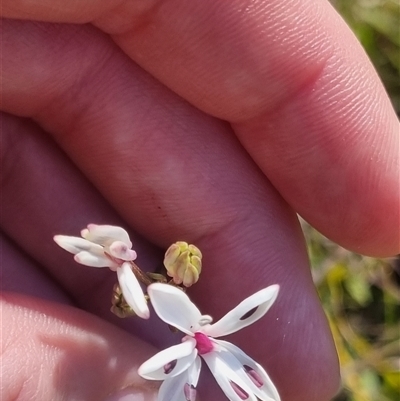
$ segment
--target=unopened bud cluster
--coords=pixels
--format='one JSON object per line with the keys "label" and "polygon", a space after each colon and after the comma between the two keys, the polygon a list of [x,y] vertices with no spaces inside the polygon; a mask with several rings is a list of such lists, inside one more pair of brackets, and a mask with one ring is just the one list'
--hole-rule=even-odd
{"label": "unopened bud cluster", "polygon": [[164,265],[167,271],[168,276],[172,278],[175,284],[182,284],[186,287],[189,287],[198,281],[202,266],[202,255],[199,249],[195,246],[182,241],[178,241],[169,247],[165,254],[164,261]]}

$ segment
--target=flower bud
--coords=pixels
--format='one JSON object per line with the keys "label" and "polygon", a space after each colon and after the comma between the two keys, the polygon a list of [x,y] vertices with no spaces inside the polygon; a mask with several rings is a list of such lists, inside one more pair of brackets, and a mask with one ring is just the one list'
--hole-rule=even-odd
{"label": "flower bud", "polygon": [[167,271],[168,276],[172,277],[173,281],[177,284],[183,283],[184,287],[189,287],[198,281],[202,265],[201,261],[202,255],[199,249],[195,246],[182,241],[178,241],[170,246],[166,252],[164,259],[164,265]]}

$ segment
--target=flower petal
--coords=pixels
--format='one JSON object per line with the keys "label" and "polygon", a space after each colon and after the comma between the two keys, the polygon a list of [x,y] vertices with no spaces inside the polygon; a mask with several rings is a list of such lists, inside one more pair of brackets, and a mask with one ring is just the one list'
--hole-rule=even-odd
{"label": "flower petal", "polygon": [[87,251],[91,252],[97,249],[101,252],[103,251],[103,248],[99,245],[91,242],[85,239],[79,237],[60,235],[55,235],[53,238],[56,243],[62,248],[67,251],[73,254],[76,254],[82,251]]}
{"label": "flower petal", "polygon": [[125,299],[128,304],[138,316],[144,319],[148,319],[150,315],[150,312],[142,289],[128,262],[124,262],[117,270],[118,279],[121,290],[123,295]]}
{"label": "flower petal", "polygon": [[180,344],[168,348],[159,352],[141,365],[138,370],[139,375],[146,379],[153,380],[164,380],[178,375],[188,369],[193,363],[197,355],[197,351],[195,348],[196,341],[192,338],[188,338]]}
{"label": "flower petal", "polygon": [[167,378],[163,382],[160,387],[158,392],[157,401],[187,401],[184,390],[187,380],[187,372],[184,371],[179,375]]}
{"label": "flower petal", "polygon": [[133,250],[128,247],[124,242],[120,241],[115,241],[109,246],[105,246],[105,252],[109,253],[112,257],[126,261],[132,261],[136,259],[137,257],[137,253]]}
{"label": "flower petal", "polygon": [[276,299],[279,291],[279,285],[272,285],[257,292],[243,301],[216,323],[208,326],[204,326],[202,331],[209,336],[214,337],[218,337],[227,335],[237,331],[253,323],[262,317],[270,308]]}
{"label": "flower petal", "polygon": [[103,247],[97,244],[91,242],[79,237],[68,236],[60,235],[53,236],[53,240],[62,248],[67,251],[75,255],[74,260],[81,264],[94,267],[114,267],[117,265],[107,257],[104,253]]}
{"label": "flower petal", "polygon": [[182,290],[167,284],[155,283],[148,286],[148,294],[157,315],[165,322],[175,327],[186,334],[192,335],[194,329],[196,329],[198,321],[201,319],[201,314],[197,307],[192,303],[187,295]]}
{"label": "flower petal", "polygon": [[189,368],[178,375],[173,377],[168,377],[162,384],[159,390],[157,401],[196,401],[196,389],[201,368],[201,359],[197,356]]}
{"label": "flower petal", "polygon": [[133,246],[129,238],[127,231],[122,228],[117,226],[107,225],[103,225],[89,224],[86,229],[81,230],[81,236],[86,239],[93,242],[104,246],[111,245],[115,241],[119,241],[123,242],[130,248]]}
{"label": "flower petal", "polygon": [[192,365],[189,367],[188,372],[188,384],[192,385],[195,387],[197,386],[200,373],[201,369],[201,359],[198,357],[196,357]]}
{"label": "flower petal", "polygon": [[[257,401],[257,398],[246,383],[236,372],[238,368],[239,363],[231,354],[230,356],[233,360],[233,364],[230,358],[224,358],[221,356],[227,356],[228,351],[222,349],[217,352],[212,352],[202,355],[203,359],[204,359],[219,385],[230,401],[241,401],[245,400],[250,401]],[[223,355],[224,352],[227,355]],[[239,370],[241,370],[240,366]]]}
{"label": "flower petal", "polygon": [[263,401],[280,401],[280,396],[275,386],[262,366],[260,365],[251,358],[238,347],[229,342],[221,340],[213,340],[219,345],[232,354],[239,362],[242,367],[241,370],[248,376],[250,383],[247,380],[246,382],[258,398]]}
{"label": "flower petal", "polygon": [[117,265],[103,254],[96,254],[92,252],[91,252],[84,251],[80,252],[74,256],[74,260],[78,263],[88,266],[102,268],[102,267],[106,267],[115,268]]}

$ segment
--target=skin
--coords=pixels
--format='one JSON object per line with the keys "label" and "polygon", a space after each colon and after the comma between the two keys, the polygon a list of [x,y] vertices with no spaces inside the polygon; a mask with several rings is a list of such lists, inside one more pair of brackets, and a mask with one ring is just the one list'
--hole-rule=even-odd
{"label": "skin", "polygon": [[[275,305],[261,321],[228,338],[265,367],[276,384],[283,401],[328,401],[338,389],[338,364],[329,329],[312,282],[303,236],[295,213],[299,213],[325,235],[352,250],[375,257],[399,254],[399,124],[378,78],[354,36],[325,0],[228,2],[170,0],[162,2],[91,0],[67,3],[60,0],[3,0],[2,87],[2,334],[2,400],[104,400],[122,388],[132,392],[132,400],[155,400],[157,384],[139,379],[135,369],[158,349],[180,341],[154,315],[149,321],[116,319],[109,311],[111,290],[116,278],[113,272],[78,265],[51,241],[54,234],[76,235],[89,223],[121,225],[129,230],[140,267],[149,272],[159,267],[163,250],[178,239],[195,243],[204,253],[202,278],[188,293],[202,311],[218,319],[243,299],[268,284],[279,283],[282,289]],[[224,400],[223,396],[204,369],[201,399]]]}

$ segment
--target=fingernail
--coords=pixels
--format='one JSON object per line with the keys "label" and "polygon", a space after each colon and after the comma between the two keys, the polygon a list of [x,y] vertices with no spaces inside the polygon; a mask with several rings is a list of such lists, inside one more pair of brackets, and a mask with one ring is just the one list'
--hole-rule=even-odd
{"label": "fingernail", "polygon": [[144,388],[140,389],[127,388],[109,396],[105,401],[156,401],[156,391],[150,391]]}

